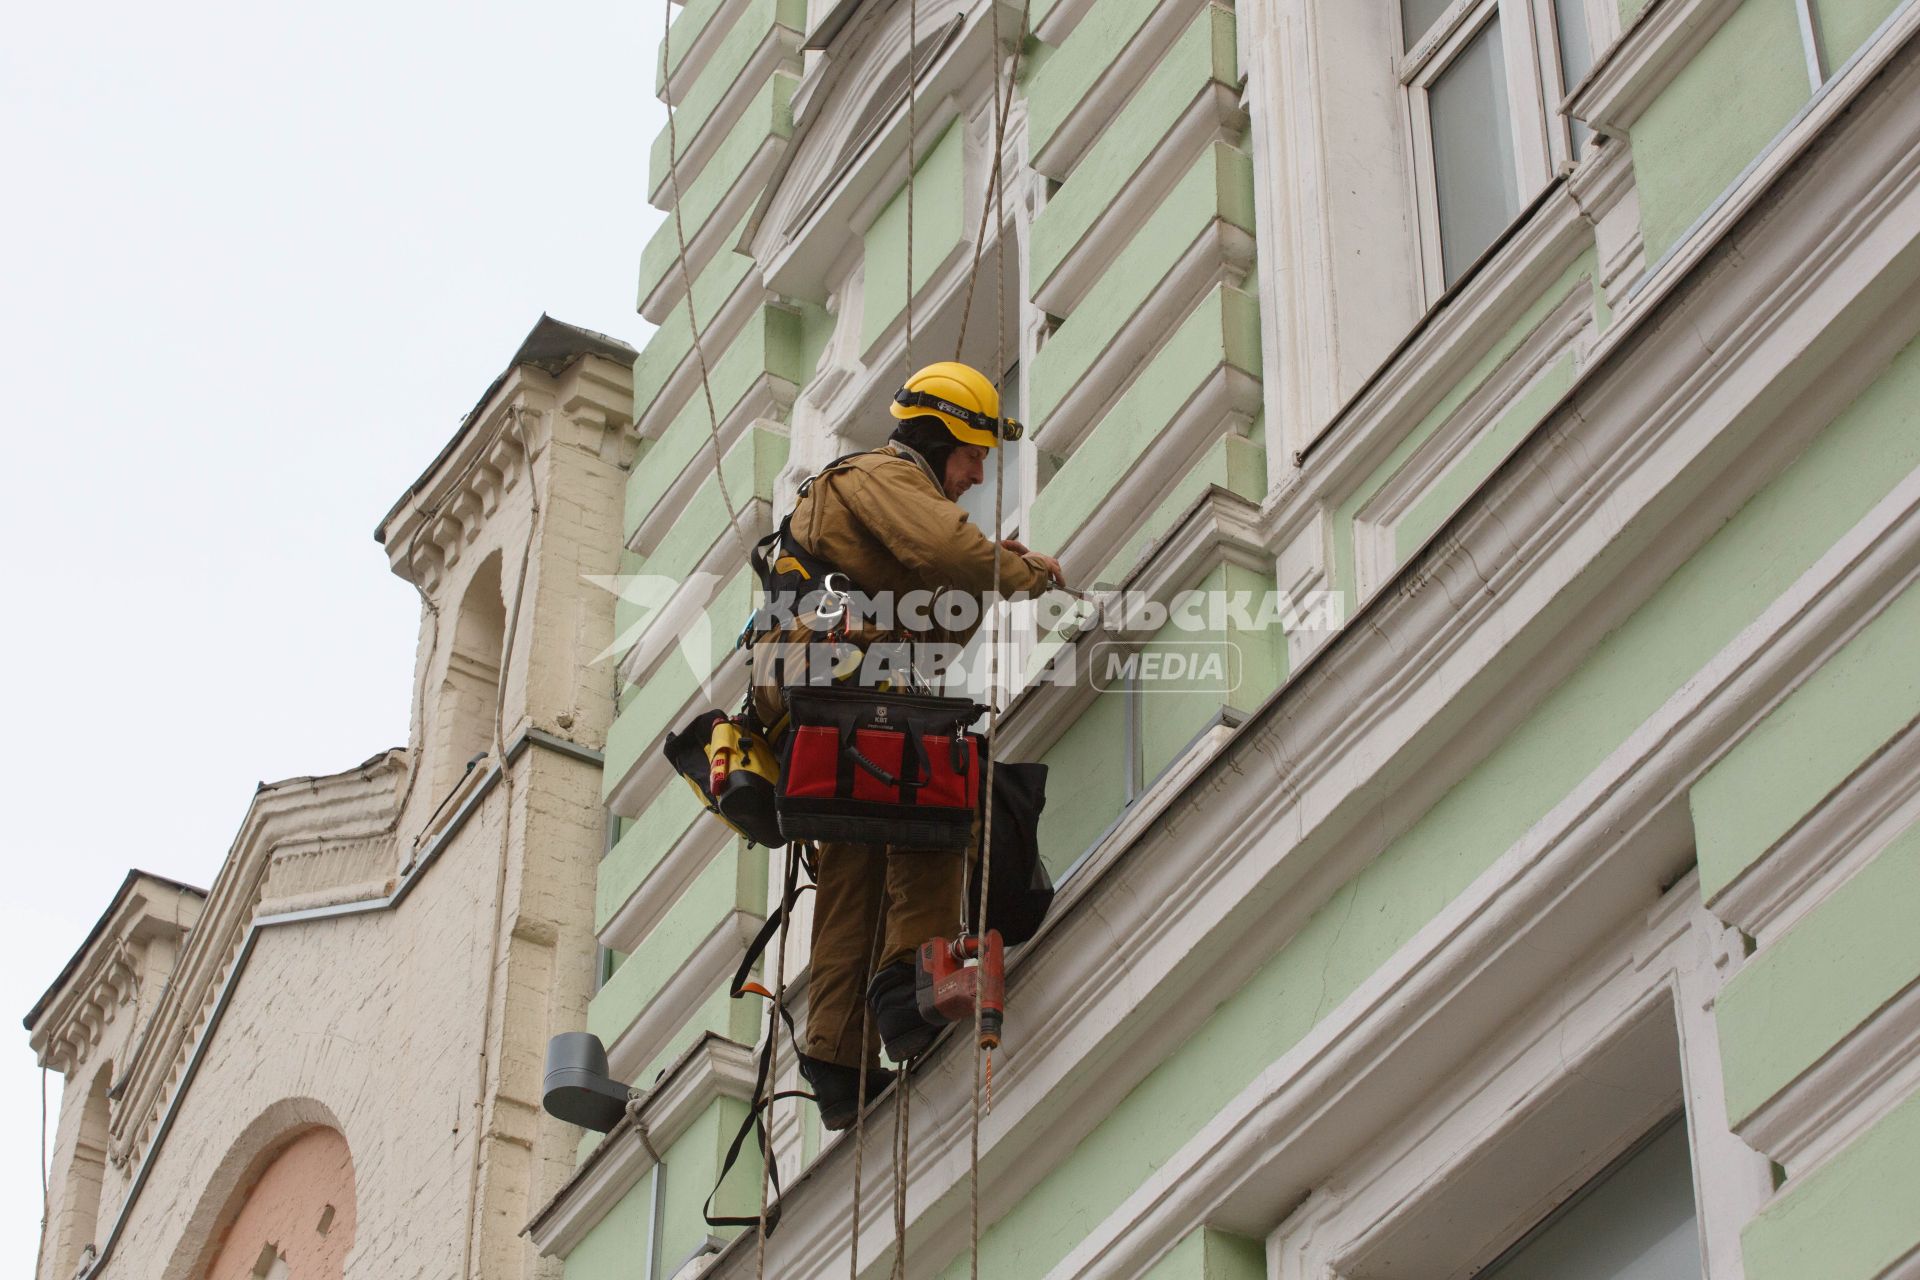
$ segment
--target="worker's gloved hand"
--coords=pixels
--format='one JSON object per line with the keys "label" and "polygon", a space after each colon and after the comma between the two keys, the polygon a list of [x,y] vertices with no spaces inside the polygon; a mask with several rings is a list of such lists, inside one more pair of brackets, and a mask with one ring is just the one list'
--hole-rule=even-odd
{"label": "worker's gloved hand", "polygon": [[1053,582],[1064,588],[1068,585],[1064,572],[1058,560],[1046,554],[1032,551],[1019,540],[1010,538],[1001,540],[1000,546],[1016,554],[1034,561],[1048,572]]}

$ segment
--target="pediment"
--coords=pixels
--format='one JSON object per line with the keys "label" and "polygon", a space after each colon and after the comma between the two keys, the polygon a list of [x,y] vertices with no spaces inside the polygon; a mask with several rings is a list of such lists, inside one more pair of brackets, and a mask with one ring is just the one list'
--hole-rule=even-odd
{"label": "pediment", "polygon": [[[960,8],[921,4],[915,76],[908,76],[909,14],[904,6],[878,5],[855,17],[810,71],[795,97],[796,135],[747,236],[753,256],[765,265],[769,289],[786,296],[824,303],[831,286],[830,275],[843,261],[905,177],[909,79],[918,81],[913,123],[920,153],[971,103],[985,104],[991,79],[992,15],[985,0]],[[1010,51],[1021,27],[1018,9],[1001,3],[1000,30],[1004,52]]]}

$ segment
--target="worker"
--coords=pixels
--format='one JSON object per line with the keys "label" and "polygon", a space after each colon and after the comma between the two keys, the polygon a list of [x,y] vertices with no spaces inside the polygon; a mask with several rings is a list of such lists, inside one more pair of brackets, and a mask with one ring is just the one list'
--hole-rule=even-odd
{"label": "worker", "polygon": [[[1065,580],[1058,561],[1007,538],[996,543],[971,522],[956,500],[982,480],[987,453],[1019,428],[1001,418],[998,393],[990,380],[966,364],[942,361],[911,375],[889,408],[898,425],[883,448],[838,460],[803,486],[788,525],[789,535],[816,564],[831,567],[870,599],[920,592],[959,592],[984,609],[998,573],[1002,599],[1032,594]],[[966,876],[975,851],[926,851],[890,846],[823,843],[818,850],[806,1035],[799,1065],[815,1092],[824,1127],[843,1130],[856,1118],[861,1061],[874,1064],[878,1041],[898,1063],[924,1053],[938,1029],[921,1018],[915,999],[914,956],[921,942],[960,933]],[[754,708],[765,724],[780,720],[793,664],[819,633],[806,619],[761,639],[753,648]],[[924,610],[900,609],[889,632],[855,628],[846,638],[855,644],[965,640],[938,630]],[[869,1099],[885,1086],[885,1075],[869,1071]],[[928,624],[917,631],[907,628],[910,617]],[[863,1019],[863,994],[873,1015]]]}

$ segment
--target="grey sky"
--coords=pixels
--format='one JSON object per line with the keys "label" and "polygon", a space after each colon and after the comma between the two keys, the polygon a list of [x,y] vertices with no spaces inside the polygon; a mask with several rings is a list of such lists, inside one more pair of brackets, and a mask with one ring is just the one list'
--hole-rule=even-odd
{"label": "grey sky", "polygon": [[9,889],[0,900],[0,1009],[14,1029],[0,1070],[0,1271],[28,1274],[38,1233],[39,1077],[18,1021],[80,942],[130,865],[210,885],[258,781],[341,769],[405,738],[417,600],[372,540],[373,525],[439,448],[542,311],[641,344],[649,330],[631,310],[638,252],[659,216],[644,205],[645,149],[664,121],[650,75],[664,3],[556,2],[153,6],[113,1],[95,6],[15,6],[0,54],[0,155],[7,178],[0,274],[0,350],[5,350],[7,494],[0,507],[11,599],[0,655],[11,684],[3,767]]}

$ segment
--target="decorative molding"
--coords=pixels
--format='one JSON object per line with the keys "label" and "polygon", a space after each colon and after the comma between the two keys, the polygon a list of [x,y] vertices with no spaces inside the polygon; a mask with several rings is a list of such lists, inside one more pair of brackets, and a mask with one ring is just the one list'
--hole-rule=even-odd
{"label": "decorative molding", "polygon": [[1741,1138],[1785,1167],[1791,1179],[1798,1179],[1822,1165],[1920,1089],[1920,984],[1912,985],[1848,1034],[1817,1063],[1735,1127]]}
{"label": "decorative molding", "polygon": [[629,1026],[607,1048],[609,1071],[614,1079],[631,1079],[653,1061],[707,999],[723,987],[765,919],[758,914],[738,910],[728,913],[696,947]]}
{"label": "decorative molding", "polygon": [[[1864,94],[1886,71],[1904,79],[1908,75],[1901,63],[1920,30],[1920,2],[1903,0],[1902,7],[1884,22],[1871,41],[1850,59],[1845,69],[1827,82],[1760,156],[1660,259],[1632,284],[1629,296],[1637,308],[1667,293],[1711,255],[1793,166],[1855,106]],[[1896,128],[1888,131],[1896,145],[1905,141],[1905,131]]]}
{"label": "decorative molding", "polygon": [[1619,310],[1631,304],[1630,286],[1646,268],[1638,195],[1630,144],[1596,134],[1591,150],[1569,176],[1567,189],[1594,230],[1600,284],[1609,305]]}
{"label": "decorative molding", "polygon": [[1741,0],[1654,0],[1561,105],[1560,110],[1600,132],[1624,140],[1633,123],[1739,7]]}
{"label": "decorative molding", "polygon": [[646,1145],[661,1153],[672,1146],[713,1103],[724,1097],[746,1102],[752,1095],[756,1061],[752,1049],[708,1032],[669,1069],[659,1084],[630,1101],[627,1113],[582,1162],[570,1179],[522,1230],[543,1257],[564,1256],[572,1252],[586,1236],[655,1165]]}
{"label": "decorative molding", "polygon": [[1514,349],[1354,513],[1355,592],[1363,600],[1381,585],[1401,562],[1396,536],[1400,521],[1501,419],[1511,406],[1563,357],[1575,355],[1580,338],[1594,326],[1592,300],[1590,293],[1575,287]]}
{"label": "decorative molding", "polygon": [[257,790],[238,835],[208,895],[203,912],[180,955],[173,978],[155,1006],[149,1045],[125,1075],[125,1105],[111,1117],[112,1152],[122,1161],[147,1151],[160,1121],[157,1111],[163,1091],[184,1080],[189,1054],[212,1033],[207,1011],[238,968],[276,848],[287,842],[393,840],[398,801],[409,763],[405,751],[378,754],[354,770],[324,777],[291,779]]}
{"label": "decorative molding", "polygon": [[[1055,178],[1064,178],[1118,113],[1128,98],[1152,71],[1179,32],[1204,9],[1207,0],[1161,0],[1067,114],[1042,147],[1032,156],[1032,168]],[[1048,18],[1040,25],[1049,29],[1059,29]]]}
{"label": "decorative molding", "polygon": [[[1248,121],[1237,90],[1210,79],[1168,131],[1157,140],[1109,204],[1095,218],[1045,279],[1035,283],[1030,294],[1035,305],[1055,315],[1070,315],[1090,288],[1100,280],[1116,255],[1153,214],[1208,146],[1217,141],[1229,143],[1246,130]],[[1250,243],[1234,250],[1250,264],[1254,252]]]}
{"label": "decorative molding", "polygon": [[[1454,1277],[1473,1274],[1683,1102],[1683,1073],[1670,977],[1686,951],[1672,938],[1649,960],[1635,955],[1648,923],[1630,917],[1623,931],[1548,988],[1537,1003],[1469,1054],[1464,1066],[1442,1077],[1428,1076],[1406,1104],[1411,1109],[1371,1147],[1346,1161],[1268,1237],[1269,1272],[1282,1280],[1331,1280],[1390,1273],[1415,1263],[1423,1274]],[[1475,956],[1457,956],[1455,1000],[1477,978]],[[1693,892],[1690,881],[1665,899]]]}
{"label": "decorative molding", "polygon": [[[641,298],[638,309],[643,317],[655,325],[664,324],[674,306],[683,299],[685,277],[697,278],[753,207],[762,201],[769,183],[790,145],[789,137],[770,130],[700,225],[689,229],[686,239],[686,272],[678,267],[677,243],[659,282]],[[656,235],[671,234],[672,213],[670,208]]]}
{"label": "decorative molding", "polygon": [[[784,68],[797,73],[799,69],[800,32],[773,21],[748,60],[691,136],[681,136],[683,149],[673,162],[682,192],[699,177],[711,156],[720,148],[729,131],[773,74]],[[669,208],[675,174],[667,171],[648,194],[648,201],[657,208]],[[677,129],[681,116],[681,97],[673,98]],[[732,32],[723,28],[723,36]]]}
{"label": "decorative molding", "polygon": [[[661,58],[656,67],[655,92],[663,101],[670,92],[676,105],[705,66],[713,53],[738,22],[748,0],[719,0],[715,10],[698,33],[685,43],[677,66],[670,78],[665,74],[664,56],[665,46],[660,49]],[[675,43],[669,31],[668,43]]]}
{"label": "decorative molding", "polygon": [[[193,930],[203,912],[205,897],[201,891],[138,870],[129,872],[114,900],[62,973],[26,1017],[25,1023],[39,1066],[70,1076],[87,1061],[124,1004],[138,1004],[147,971],[151,944],[157,938],[175,946]],[[123,1061],[115,1064],[123,1077],[131,1064]]]}
{"label": "decorative molding", "polygon": [[[827,271],[861,238],[880,201],[890,198],[904,175],[907,122],[904,96],[874,120],[875,102],[901,83],[909,29],[904,5],[874,4],[855,19],[854,28],[815,64],[794,95],[795,127],[791,147],[766,184],[766,193],[745,236],[771,290],[789,296],[820,302],[829,292]],[[987,4],[973,4],[939,30],[930,16],[922,20],[922,45],[932,47],[918,75],[915,150],[919,157],[960,114],[959,103],[986,101],[992,79],[993,44]],[[864,81],[876,87],[870,94],[837,93],[843,83]],[[1002,26],[1003,40],[1012,41],[1020,27],[1017,11]],[[831,102],[845,107],[828,112],[818,107]]]}
{"label": "decorative molding", "polygon": [[[1093,358],[1059,398],[1033,434],[1035,446],[1056,454],[1070,455],[1115,401],[1122,397],[1151,362],[1151,357],[1218,285],[1241,286],[1253,264],[1254,237],[1216,216],[1197,236],[1131,315],[1122,321],[1100,353]],[[1259,411],[1257,395],[1251,412]]]}
{"label": "decorative molding", "polygon": [[[757,267],[749,267],[735,287],[704,320],[700,336],[701,353],[706,357],[709,369],[728,351],[750,321],[762,307],[781,302],[763,288]],[[682,410],[691,404],[701,385],[700,365],[691,342],[648,404],[635,403],[635,430],[640,440],[652,441],[663,434]]]}
{"label": "decorative molding", "polygon": [[[1245,437],[1259,408],[1260,383],[1244,372],[1224,362],[1214,368],[1080,526],[1067,535],[1054,552],[1065,565],[1089,567],[1099,565],[1137,531],[1211,445],[1228,435]],[[1272,573],[1272,557],[1267,555],[1259,571]]]}
{"label": "decorative molding", "polygon": [[[1126,592],[1164,604],[1218,563],[1229,562],[1267,573],[1272,561],[1258,537],[1259,508],[1230,491],[1214,486],[1199,495],[1173,528],[1148,547],[1120,585]],[[1006,709],[997,732],[998,751],[1007,759],[1036,759],[1068,728],[1097,692],[1086,677],[1093,648],[1100,643],[1147,640],[1147,632],[1127,629],[1124,618],[1099,620],[1066,640],[1066,651],[1053,656]],[[1075,678],[1066,683],[1062,674],[1070,670]]]}
{"label": "decorative molding", "polygon": [[1316,500],[1349,490],[1363,480],[1539,299],[1545,287],[1565,272],[1591,243],[1591,229],[1565,187],[1553,191],[1497,253],[1454,294],[1430,311],[1413,333],[1296,459],[1308,470],[1305,483],[1287,492],[1287,503],[1275,512],[1276,531],[1287,537]]}
{"label": "decorative molding", "polygon": [[1920,824],[1920,725],[1909,724],[1881,751],[1826,797],[1768,850],[1713,897],[1709,904],[1717,915],[1752,936],[1763,948],[1782,936],[1875,857],[1898,835]]}
{"label": "decorative molding", "polygon": [[697,711],[716,706],[735,706],[745,697],[748,686],[748,670],[734,651],[729,651],[712,673],[692,691],[659,732],[643,748],[623,776],[609,785],[606,791],[606,804],[611,811],[622,817],[637,818],[665,785],[680,785],[674,770],[660,750],[666,736]]}
{"label": "decorative molding", "polygon": [[[643,556],[651,556],[662,539],[685,517],[687,505],[714,474],[713,445],[710,436],[701,441],[692,457],[640,522],[626,544],[627,549]],[[721,458],[725,459],[755,426],[785,435],[786,427],[781,417],[792,408],[794,389],[789,381],[765,373],[718,422]],[[739,513],[744,527],[754,523],[754,514],[744,509]]]}
{"label": "decorative molding", "polygon": [[[619,680],[626,685],[638,685],[650,680],[670,654],[679,652],[687,629],[704,611],[708,611],[734,575],[749,571],[739,556],[739,544],[732,524],[726,524],[662,607],[647,621],[626,654],[619,659]],[[771,505],[765,498],[754,497],[743,508],[738,526],[751,546],[772,529]],[[731,626],[733,619],[724,619],[724,625]],[[625,637],[615,636],[616,645]]]}
{"label": "decorative molding", "polygon": [[627,955],[635,951],[708,865],[738,839],[731,828],[701,812],[610,917],[597,936],[600,944]]}

